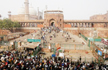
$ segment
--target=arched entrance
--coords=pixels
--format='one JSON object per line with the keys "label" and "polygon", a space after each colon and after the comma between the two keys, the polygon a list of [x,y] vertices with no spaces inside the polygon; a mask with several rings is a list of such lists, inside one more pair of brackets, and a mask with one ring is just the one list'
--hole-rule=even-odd
{"label": "arched entrance", "polygon": [[56,22],[53,18],[52,20],[51,18],[50,23],[49,25],[52,26],[57,26]]}
{"label": "arched entrance", "polygon": [[52,23],[51,21],[51,26],[55,26],[53,21]]}
{"label": "arched entrance", "polygon": [[92,22],[91,27],[94,27],[94,24]]}

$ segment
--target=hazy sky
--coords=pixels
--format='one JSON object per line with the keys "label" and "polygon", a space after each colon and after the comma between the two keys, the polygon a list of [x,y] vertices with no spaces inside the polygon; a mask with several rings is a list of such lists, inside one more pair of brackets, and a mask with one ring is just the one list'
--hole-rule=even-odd
{"label": "hazy sky", "polygon": [[[65,19],[80,20],[89,19],[90,16],[97,14],[105,14],[108,10],[108,0],[29,0],[29,3],[33,5],[32,6],[37,10],[37,7],[39,7],[39,9],[44,11],[45,9],[46,4],[48,8],[46,9],[50,10],[54,10],[56,9],[63,10],[64,18]],[[17,15],[18,11],[19,8],[23,6],[24,6],[24,1],[26,0],[0,0],[0,13],[3,19],[4,18],[8,17],[8,11],[11,11],[12,13],[12,15]]]}

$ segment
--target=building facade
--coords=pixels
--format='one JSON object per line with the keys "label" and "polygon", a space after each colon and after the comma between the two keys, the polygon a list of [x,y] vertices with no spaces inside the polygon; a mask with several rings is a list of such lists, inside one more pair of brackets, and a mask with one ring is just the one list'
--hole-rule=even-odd
{"label": "building facade", "polygon": [[14,21],[18,21],[21,20],[19,21],[24,20],[39,20],[43,19],[43,11],[39,11],[39,8],[37,8],[37,12],[32,6],[29,6],[29,0],[25,0],[24,4],[25,6],[20,8],[18,11],[18,15],[11,15],[11,12],[9,12],[9,18]]}
{"label": "building facade", "polygon": [[[63,11],[60,10],[46,10],[46,11],[44,11],[44,19],[42,19],[43,17],[42,16],[37,16],[38,17],[38,20],[37,19],[31,19],[31,16],[29,11],[30,8],[28,6],[29,3],[28,0],[25,0],[25,5],[26,7],[25,7],[25,11],[27,12],[25,14],[21,14],[16,16],[14,15],[9,16],[10,19],[14,21],[18,21],[21,26],[21,28],[18,28],[17,31],[22,31],[22,32],[33,32],[34,30],[37,30],[43,27],[54,26],[61,28],[62,30],[70,31],[71,33],[73,33],[73,34],[78,35],[80,33],[84,34],[85,36],[88,36],[88,37],[93,37],[94,35],[93,34],[95,30],[95,32],[98,33],[96,34],[97,35],[97,37],[108,37],[108,21],[107,18],[108,18],[107,14],[108,15],[108,12],[105,15],[102,15],[100,18],[99,16],[95,16],[95,17],[94,16],[90,17],[90,20],[66,20],[64,19]],[[26,8],[29,8],[29,9],[26,9]],[[104,19],[105,16],[105,19]],[[17,17],[17,16],[19,16]],[[34,16],[34,17],[36,17]],[[95,18],[96,17],[96,19]],[[39,15],[39,14],[38,14]],[[33,17],[33,16],[32,16]]]}
{"label": "building facade", "polygon": [[96,15],[94,15],[90,17],[90,20],[108,20],[108,10],[106,14]]}

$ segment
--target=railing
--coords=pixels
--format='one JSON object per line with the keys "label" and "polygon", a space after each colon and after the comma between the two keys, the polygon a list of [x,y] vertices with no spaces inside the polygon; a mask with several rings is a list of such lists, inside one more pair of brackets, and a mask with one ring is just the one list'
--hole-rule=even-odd
{"label": "railing", "polygon": [[33,55],[39,54],[37,53],[41,51],[41,48],[38,46],[34,52],[33,51]]}
{"label": "railing", "polygon": [[[91,62],[95,62],[96,63],[97,62],[95,58],[93,57],[81,57],[81,62],[86,62],[84,63]],[[69,58],[73,60],[72,61],[76,62],[80,59],[76,57],[71,57]]]}
{"label": "railing", "polygon": [[0,45],[8,46],[10,44],[9,41],[0,41]]}
{"label": "railing", "polygon": [[[92,53],[94,56],[98,61],[98,63],[103,62],[104,62],[103,55],[101,56],[95,51],[96,49],[100,50],[100,48],[94,44],[94,40],[96,42],[101,42],[101,39],[97,39],[89,40],[88,39],[88,38],[81,34],[80,35],[87,41],[88,41],[88,46],[91,48],[92,52]],[[103,54],[103,51],[102,52]]]}
{"label": "railing", "polygon": [[98,53],[97,51],[96,53],[96,49],[99,50],[99,48],[93,43],[95,42],[91,42],[91,47],[92,53],[94,56],[98,61],[98,63],[103,62],[104,62],[103,55],[103,53],[101,57]]}
{"label": "railing", "polygon": [[65,49],[74,50],[89,50],[91,49],[87,46],[82,44],[61,44],[61,49]]}
{"label": "railing", "polygon": [[80,34],[87,42],[88,38],[87,37],[81,34]]}

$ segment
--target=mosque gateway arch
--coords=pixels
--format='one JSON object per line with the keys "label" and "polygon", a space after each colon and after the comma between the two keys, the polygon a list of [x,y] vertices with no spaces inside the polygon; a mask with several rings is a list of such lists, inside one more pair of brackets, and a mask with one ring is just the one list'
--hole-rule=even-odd
{"label": "mosque gateway arch", "polygon": [[63,24],[65,24],[63,22],[64,18],[62,12],[63,14],[63,11],[57,10],[46,10],[48,11],[44,11],[44,21],[46,25],[47,23],[47,26],[54,26],[58,27],[63,28]]}
{"label": "mosque gateway arch", "polygon": [[[39,12],[39,7],[36,11],[33,7],[30,6],[29,8],[29,0],[25,0],[24,5],[26,7],[22,7],[19,12],[18,15],[11,15],[11,12],[9,15],[9,19],[11,19],[13,21],[18,21],[21,26],[22,26],[22,30],[21,27],[18,31],[20,30],[28,32],[27,31],[31,32],[29,31],[31,31],[42,28],[43,27],[55,26],[61,28],[63,30],[69,31],[73,33],[73,34],[77,34],[81,33],[87,36],[94,36],[92,35],[91,35],[95,29],[96,30],[97,30],[98,35],[97,33],[97,35],[101,37],[104,35],[106,38],[108,35],[107,31],[108,31],[106,28],[108,28],[108,11],[106,14],[100,15],[91,16],[90,19],[91,20],[65,20],[64,17],[63,11],[59,10],[45,10],[44,12],[40,11]],[[28,28],[29,30],[26,29]]]}
{"label": "mosque gateway arch", "polygon": [[51,19],[50,22],[50,26],[57,26],[57,25],[54,19]]}

